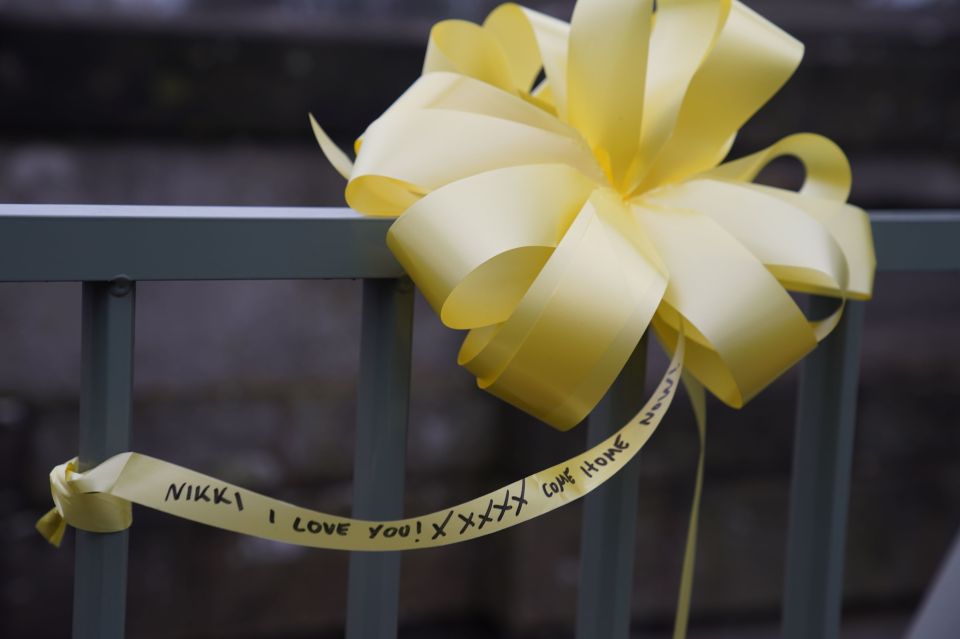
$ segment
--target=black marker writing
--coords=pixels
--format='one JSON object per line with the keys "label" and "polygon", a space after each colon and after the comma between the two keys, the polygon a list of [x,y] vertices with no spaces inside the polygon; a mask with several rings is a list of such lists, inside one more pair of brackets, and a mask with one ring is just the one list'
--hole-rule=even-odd
{"label": "black marker writing", "polygon": [[500,522],[506,514],[506,511],[512,510],[514,507],[509,505],[510,497],[510,492],[509,488],[505,491],[503,503],[499,505],[495,503],[492,507],[500,511],[496,521]]}
{"label": "black marker writing", "polygon": [[489,515],[491,511],[493,504],[493,499],[489,499],[486,511],[483,515],[480,515],[480,523],[477,529],[482,529],[485,524],[493,520]]}
{"label": "black marker writing", "polygon": [[665,388],[663,392],[651,409],[645,413],[644,417],[639,422],[639,424],[650,425],[652,419],[655,415],[656,411],[662,406],[662,401],[669,396],[675,383],[672,375],[676,372],[677,368],[671,368],[664,379]]}
{"label": "black marker writing", "polygon": [[511,499],[517,503],[515,514],[519,518],[523,505],[530,503],[524,498],[525,492],[525,478],[520,480],[521,486],[520,493],[519,497],[512,497]]}
{"label": "black marker writing", "polygon": [[[599,471],[598,467],[602,467],[613,462],[617,455],[629,448],[630,444],[622,439],[621,435],[617,434],[613,445],[607,448],[600,456],[590,460],[585,461],[580,467],[581,472],[590,478]],[[544,489],[546,493],[546,485]]]}
{"label": "black marker writing", "polygon": [[458,517],[464,522],[459,532],[461,535],[469,528],[475,525],[473,520],[474,514],[473,512],[470,512],[468,517],[464,517],[464,515],[458,513]]}
{"label": "black marker writing", "polygon": [[447,515],[443,522],[439,525],[431,523],[434,529],[434,533],[431,539],[434,540],[442,536],[446,536],[445,528],[449,522],[454,512],[453,510],[450,510]]}
{"label": "black marker writing", "polygon": [[330,535],[346,536],[349,532],[350,522],[322,522],[314,520],[309,520],[305,522],[305,528],[301,518],[298,515],[293,522],[293,530],[297,532],[308,532],[312,534],[318,534],[323,533]]}
{"label": "black marker writing", "polygon": [[572,475],[571,475],[569,467],[566,467],[561,474],[556,476],[554,480],[542,485],[542,489],[545,496],[549,498],[556,494],[563,493],[567,485],[575,484],[576,482]]}
{"label": "black marker writing", "polygon": [[[185,483],[177,484],[171,483],[168,487],[163,501],[184,501],[205,502],[217,505],[236,506],[239,512],[243,510],[243,504],[239,491],[235,491],[229,498],[226,494],[229,487],[218,488],[209,484],[195,485]],[[209,496],[212,489],[213,497]]]}

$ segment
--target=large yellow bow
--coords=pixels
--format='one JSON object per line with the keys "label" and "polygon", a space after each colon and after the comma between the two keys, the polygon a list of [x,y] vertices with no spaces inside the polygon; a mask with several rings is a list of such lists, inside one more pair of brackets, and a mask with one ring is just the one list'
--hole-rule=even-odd
{"label": "large yellow bow", "polygon": [[[834,327],[843,307],[826,320],[809,321],[787,291],[862,299],[870,297],[875,263],[869,220],[863,211],[846,203],[852,174],[843,152],[826,137],[794,134],[753,155],[721,165],[739,128],[781,87],[799,64],[803,45],[736,0],[579,0],[569,24],[513,4],[498,6],[481,26],[458,20],[441,21],[432,30],[422,76],[361,136],[354,165],[313,121],[318,140],[330,161],[349,179],[345,194],[350,207],[368,215],[399,216],[387,235],[390,248],[448,327],[469,330],[458,357],[483,388],[561,430],[576,426],[602,397],[649,326],[672,352],[681,327],[688,338],[685,368],[725,403],[738,408],[811,350]],[[799,193],[751,183],[768,162],[784,154],[799,158],[807,172]]]}

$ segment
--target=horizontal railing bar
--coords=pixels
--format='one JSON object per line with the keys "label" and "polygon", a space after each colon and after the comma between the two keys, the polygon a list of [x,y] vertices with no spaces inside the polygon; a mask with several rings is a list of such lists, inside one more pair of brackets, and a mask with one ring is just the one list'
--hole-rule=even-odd
{"label": "horizontal railing bar", "polygon": [[385,236],[392,219],[363,216],[344,208],[190,207],[78,206],[63,205],[0,205],[0,281],[108,281],[121,274],[135,281],[152,280],[219,280],[349,278],[397,278],[403,271],[385,244]]}
{"label": "horizontal railing bar", "polygon": [[160,219],[182,218],[199,219],[262,219],[279,220],[302,219],[376,219],[371,216],[363,215],[345,207],[284,207],[262,206],[197,206],[175,205],[171,206],[151,205],[84,205],[62,204],[0,204],[0,217],[109,218]]}
{"label": "horizontal railing bar", "polygon": [[[326,278],[394,278],[403,273],[383,241],[392,219],[362,216],[346,208],[41,205],[0,205],[0,281],[108,281],[122,274],[134,280],[301,279]],[[938,211],[885,211],[871,214],[880,270],[960,270],[960,210]]]}
{"label": "horizontal railing bar", "polygon": [[878,264],[879,269],[885,271],[911,271],[920,270],[935,271],[960,270],[960,210],[915,211],[911,210],[889,211],[871,213]]}

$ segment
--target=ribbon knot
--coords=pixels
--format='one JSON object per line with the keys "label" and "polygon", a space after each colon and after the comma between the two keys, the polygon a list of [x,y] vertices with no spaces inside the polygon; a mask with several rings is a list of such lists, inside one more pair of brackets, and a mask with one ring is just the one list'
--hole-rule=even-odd
{"label": "ribbon knot", "polygon": [[98,492],[88,492],[92,488],[86,481],[83,473],[78,472],[78,459],[74,458],[68,462],[57,466],[50,473],[51,493],[55,506],[37,522],[36,527],[42,536],[54,546],[59,547],[68,524],[78,529],[100,533],[119,532],[129,527],[132,522],[132,513],[131,502],[109,494]]}

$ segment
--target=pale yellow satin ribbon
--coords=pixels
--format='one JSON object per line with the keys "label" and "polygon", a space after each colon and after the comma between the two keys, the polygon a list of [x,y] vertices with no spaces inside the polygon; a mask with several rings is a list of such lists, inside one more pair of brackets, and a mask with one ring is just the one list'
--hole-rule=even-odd
{"label": "pale yellow satin ribbon", "polygon": [[585,452],[467,502],[429,514],[398,520],[360,520],[311,510],[283,502],[156,458],[132,452],[121,453],[86,471],[78,473],[75,460],[55,467],[50,476],[55,507],[37,523],[37,530],[53,544],[59,546],[67,525],[94,532],[117,532],[131,525],[131,502],[184,518],[235,532],[303,546],[356,551],[412,550],[451,544],[491,534],[548,513],[593,491],[624,467],[650,439],[672,403],[681,378],[684,347],[681,343],[653,394],[636,415],[619,430]]}

